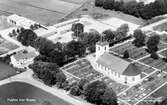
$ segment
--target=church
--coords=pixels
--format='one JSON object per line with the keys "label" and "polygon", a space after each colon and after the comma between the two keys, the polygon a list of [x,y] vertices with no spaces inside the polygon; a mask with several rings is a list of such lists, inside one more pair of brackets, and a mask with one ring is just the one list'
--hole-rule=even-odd
{"label": "church", "polygon": [[141,71],[134,63],[128,62],[129,61],[123,59],[119,57],[109,53],[109,43],[105,42],[98,42],[96,45],[96,54],[95,52],[96,58],[96,69],[100,72],[112,79],[118,82],[129,85],[138,83],[141,79]]}

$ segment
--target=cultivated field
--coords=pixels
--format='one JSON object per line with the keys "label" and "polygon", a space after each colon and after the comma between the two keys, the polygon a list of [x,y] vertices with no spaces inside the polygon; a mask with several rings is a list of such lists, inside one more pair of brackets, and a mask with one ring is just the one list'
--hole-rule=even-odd
{"label": "cultivated field", "polygon": [[15,14],[21,15],[25,17],[29,18],[38,22],[45,25],[52,25],[56,23],[65,16],[67,15],[81,6],[85,1],[86,0],[0,0],[0,14],[3,14],[5,11],[5,15],[8,14],[17,13]]}
{"label": "cultivated field", "polygon": [[[44,101],[48,101],[52,103],[54,105],[71,105],[71,104],[61,99],[60,98],[53,95],[40,89],[40,88],[35,87],[29,84],[20,82],[11,82],[13,83],[9,83],[2,86],[0,86],[0,94],[1,92],[0,96],[1,98],[0,105],[44,105],[43,103]],[[31,99],[31,101],[22,101],[24,102],[15,101],[11,102],[7,101],[8,98],[15,99]]]}

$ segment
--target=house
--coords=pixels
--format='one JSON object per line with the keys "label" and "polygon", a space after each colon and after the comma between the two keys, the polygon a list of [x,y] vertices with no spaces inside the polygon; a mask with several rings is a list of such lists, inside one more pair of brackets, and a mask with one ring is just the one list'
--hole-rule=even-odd
{"label": "house", "polygon": [[33,59],[38,55],[36,52],[32,51],[28,52],[29,51],[20,51],[15,54],[11,56],[11,63],[14,67],[21,68],[27,67],[29,64],[33,63]]}
{"label": "house", "polygon": [[127,61],[121,58],[116,56],[109,53],[109,44],[106,42],[98,42],[96,45],[96,69],[100,72],[114,80],[119,82],[121,83],[130,84],[128,85],[133,84],[134,84],[138,83],[141,79],[141,70],[133,63]]}

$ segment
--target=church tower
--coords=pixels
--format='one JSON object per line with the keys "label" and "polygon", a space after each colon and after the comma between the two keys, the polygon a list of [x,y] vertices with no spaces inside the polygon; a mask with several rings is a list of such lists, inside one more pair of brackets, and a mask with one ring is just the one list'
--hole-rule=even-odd
{"label": "church tower", "polygon": [[107,42],[100,41],[96,43],[96,60],[103,54],[106,52],[109,52],[109,43]]}

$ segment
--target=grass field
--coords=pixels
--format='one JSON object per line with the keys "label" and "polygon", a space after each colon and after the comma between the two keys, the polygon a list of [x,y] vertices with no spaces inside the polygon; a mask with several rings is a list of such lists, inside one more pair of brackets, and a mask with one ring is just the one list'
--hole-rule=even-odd
{"label": "grass field", "polygon": [[[0,87],[0,100],[1,98],[0,103],[0,105],[43,105],[41,104],[45,101],[49,101],[54,105],[72,105],[59,98],[55,96],[54,96],[51,94],[44,91],[29,84],[20,82],[14,82],[12,83],[6,84]],[[10,98],[20,99],[24,99],[28,98],[29,99],[33,99],[33,101],[28,101],[18,102],[14,101],[16,102],[10,102],[5,100],[10,99],[8,98],[12,99]]]}
{"label": "grass field", "polygon": [[5,64],[4,63],[0,61],[0,80],[7,78],[16,74],[16,70],[15,70],[11,67],[9,65]]}
{"label": "grass field", "polygon": [[[73,12],[64,19],[67,20],[70,18],[79,17],[77,16],[84,15],[90,15],[95,18],[98,19],[102,19],[114,17],[127,21],[128,21],[135,24],[140,25],[144,25],[145,23],[145,21],[141,19],[125,14],[120,12],[108,10],[102,9],[104,8],[95,7],[94,2],[96,0],[87,0],[87,2],[85,2],[83,6],[78,9],[74,12]],[[77,1],[79,0],[75,0]]]}
{"label": "grass field", "polygon": [[62,18],[70,13],[80,7],[85,0],[50,0],[0,0],[0,14],[9,14],[13,13],[18,14],[36,21],[42,24],[47,25],[52,25],[56,23]]}

